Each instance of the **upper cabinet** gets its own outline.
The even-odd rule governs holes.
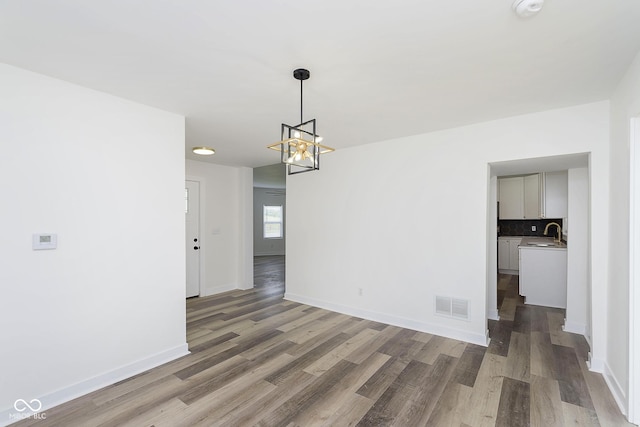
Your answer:
[[[559,172],[548,172],[541,174],[541,186],[542,190],[541,199],[541,218],[566,218],[568,210],[567,208],[568,194],[568,171],[561,171]]]
[[[499,178],[499,219],[532,219],[540,217],[539,175],[534,175],[503,178]]]
[[[514,177],[512,178],[502,178],[498,180],[499,184],[499,219],[524,219],[524,183],[522,177]]]
[[[523,177],[524,185],[524,219],[535,219],[540,218],[540,179],[538,174]]]
[[[550,172],[513,177],[498,178],[499,192],[499,219],[529,219],[552,218],[567,218],[568,175],[566,170],[558,172]]]

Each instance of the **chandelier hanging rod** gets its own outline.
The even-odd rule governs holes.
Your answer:
[[[300,123],[303,123],[303,84],[304,80],[310,79],[310,71],[306,69],[295,69],[293,73],[294,78],[300,81]]]

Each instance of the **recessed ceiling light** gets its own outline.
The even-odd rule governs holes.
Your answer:
[[[193,147],[191,151],[195,154],[202,155],[213,155],[216,151],[212,148],[202,146],[204,147]]]
[[[530,17],[538,13],[542,8],[544,4],[544,0],[516,0],[513,5],[513,9],[518,16],[525,18]]]

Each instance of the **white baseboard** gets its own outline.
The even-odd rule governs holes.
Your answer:
[[[604,379],[616,402],[622,414],[626,416],[627,412],[626,402],[627,402],[626,394],[607,363],[600,359],[593,358],[592,354],[589,352],[589,360],[587,361],[587,365],[590,371],[602,374]]]
[[[587,365],[590,371],[599,373],[603,374],[604,372],[604,365],[605,365],[604,361],[600,359],[594,358],[591,352],[589,352],[588,355]]]
[[[627,398],[626,394],[615,376],[608,365],[605,361],[604,368],[603,377],[617,404],[622,414],[626,416],[628,412],[626,404],[627,404]]]
[[[203,297],[210,296],[230,291],[239,289],[238,285],[237,284],[229,283],[231,284],[227,284],[211,288],[206,289],[202,292],[200,296]]]
[[[586,335],[586,324],[583,324],[569,321],[565,318],[565,322],[562,328],[565,332],[573,333],[582,335]]]
[[[497,309],[490,309],[488,312],[488,319],[493,320],[499,321],[500,319],[499,314],[499,310]]]
[[[184,356],[190,354],[187,343],[169,349],[146,358],[104,373],[39,397],[37,399],[41,402],[41,407],[37,412],[29,411],[19,412],[13,407],[0,411],[0,426],[6,426],[27,417],[31,417],[35,419],[42,419],[46,418],[46,410],[92,392],[126,379],[150,369]],[[34,402],[30,398],[29,402]]]
[[[489,341],[488,332],[484,334],[476,334],[440,325],[430,324],[396,316],[337,304],[289,293],[285,293],[284,298],[288,300],[358,317],[391,325],[428,333],[459,340],[483,346],[488,346]]]

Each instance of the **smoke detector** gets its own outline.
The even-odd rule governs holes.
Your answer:
[[[544,0],[516,0],[513,5],[513,8],[516,14],[521,17],[526,18],[530,17],[538,13],[542,8],[544,4]]]

